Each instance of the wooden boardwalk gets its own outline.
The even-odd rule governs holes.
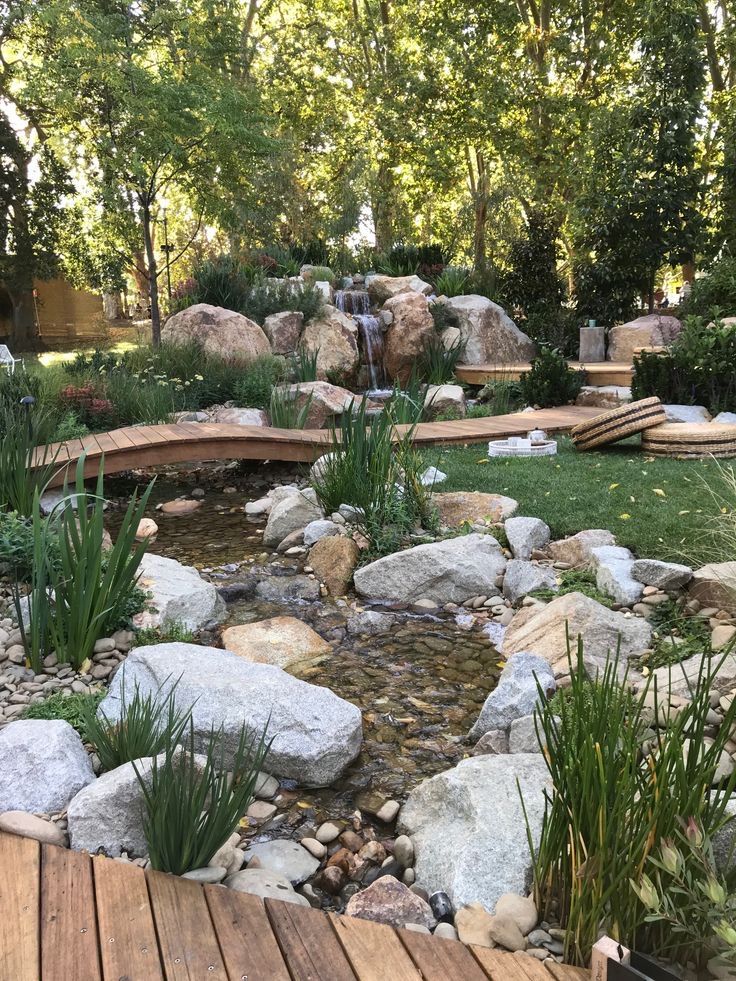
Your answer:
[[[532,368],[530,363],[516,363],[512,364],[490,364],[458,366],[454,372],[460,381],[473,385],[483,385],[491,381],[517,381]],[[568,365],[575,370],[585,372],[589,385],[604,386],[610,385],[630,387],[633,376],[633,365],[626,362],[609,362],[584,363],[573,361]]]
[[[555,964],[549,967],[526,955],[504,953],[369,922],[239,893],[219,886],[205,886],[161,873],[144,871],[132,865],[40,843],[0,832],[0,981],[422,981],[583,981],[590,972]]]
[[[100,461],[104,455],[105,473],[110,474],[158,465],[211,460],[237,459],[312,462],[330,446],[329,430],[294,430],[225,424],[178,423],[174,424],[128,427],[51,445],[36,451],[36,462],[54,459],[58,468],[49,486],[62,486],[66,475],[73,479],[73,471],[82,452],[86,453],[85,476],[93,476],[98,472]],[[531,412],[436,423],[421,423],[414,427],[414,441],[417,445],[468,444],[527,433],[531,429],[540,428],[550,433],[566,431],[578,423],[601,413],[599,408],[568,406]],[[397,435],[405,432],[409,427],[397,426]]]

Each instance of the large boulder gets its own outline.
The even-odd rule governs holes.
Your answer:
[[[264,545],[276,547],[280,543],[289,535],[304,528],[311,522],[323,517],[323,513],[317,502],[316,495],[313,489],[309,488],[302,492],[288,495],[273,506],[269,515],[263,536]]]
[[[607,359],[611,361],[632,363],[635,350],[642,347],[660,347],[670,345],[682,330],[682,323],[674,316],[654,313],[639,317],[629,322],[612,327],[609,332]]]
[[[151,595],[145,610],[134,617],[136,627],[158,627],[168,624],[180,624],[189,630],[197,631],[210,621],[221,619],[225,612],[225,604],[214,585],[204,580],[195,568],[183,565],[174,559],[148,552],[141,560],[139,586]]]
[[[598,589],[621,606],[631,606],[641,599],[644,587],[642,583],[633,577],[634,558],[629,549],[619,546],[603,546],[592,549],[592,560],[596,573],[596,584]]]
[[[398,380],[402,385],[408,380],[434,331],[434,323],[425,297],[418,293],[412,292],[395,296],[387,301],[383,310],[392,315],[392,320],[384,336],[384,367],[390,381]]]
[[[222,642],[226,649],[249,661],[275,665],[286,670],[295,670],[299,667],[324,659],[331,651],[330,645],[306,623],[294,617],[279,616],[259,621],[230,627],[223,631]]]
[[[95,777],[89,757],[77,732],[64,720],[20,720],[11,722],[0,731],[0,812],[16,810],[34,813],[54,813],[64,810],[69,802],[81,789],[94,781]]]
[[[268,338],[260,326],[241,314],[221,307],[200,303],[191,306],[168,318],[161,328],[161,341],[176,344],[184,344],[194,341],[201,345],[205,352],[229,360],[249,364],[272,351]]]
[[[380,305],[397,295],[416,294],[427,296],[432,293],[432,286],[416,275],[397,277],[381,275],[371,276],[367,281],[367,288],[372,302]]]
[[[345,377],[352,375],[357,369],[359,364],[358,335],[357,325],[353,319],[333,306],[326,305],[317,319],[311,321],[304,329],[301,339],[301,345],[317,356],[317,378],[324,381],[330,372]]]
[[[512,559],[507,564],[504,576],[503,589],[503,594],[511,603],[515,603],[536,590],[547,589],[557,592],[559,587],[556,574],[552,568],[521,559]]]
[[[520,517],[512,517],[505,521],[504,528],[508,542],[515,559],[530,559],[532,554],[535,550],[544,548],[550,541],[550,527],[540,519],[533,517]]]
[[[320,539],[311,549],[309,555],[309,561],[315,574],[320,581],[324,583],[328,593],[333,596],[342,596],[346,594],[352,582],[354,570],[357,564],[359,556],[359,548],[355,541],[343,536],[337,537],[331,536]]]
[[[517,613],[507,628],[503,642],[503,653],[507,656],[520,651],[534,651],[551,664],[556,677],[568,673],[568,633],[574,662],[578,635],[582,637],[584,648],[584,664],[587,672],[593,676],[603,669],[609,654],[614,657],[620,642],[620,669],[622,673],[628,657],[639,655],[650,646],[651,630],[646,620],[615,612],[582,593],[574,592],[556,598],[543,607],[525,607]]]
[[[292,354],[299,345],[304,323],[304,315],[302,311],[283,311],[272,314],[265,318],[263,330],[270,342],[273,354],[287,355]]]
[[[603,529],[587,529],[567,538],[550,543],[546,552],[556,561],[563,562],[574,568],[586,568],[592,564],[594,548],[611,545],[615,545],[615,537],[611,532]]]
[[[470,740],[476,740],[491,730],[506,730],[517,719],[533,714],[539,699],[539,684],[546,696],[551,696],[557,688],[552,670],[548,662],[541,656],[528,652],[519,652],[509,658],[502,672],[496,687],[488,696],[478,717],[469,734]]]
[[[466,402],[464,390],[460,385],[448,384],[428,385],[425,395],[425,417],[433,418],[448,411],[460,417],[464,417],[466,413]]]
[[[361,710],[330,691],[297,679],[275,666],[249,662],[229,651],[183,643],[168,643],[137,648],[127,657],[125,671],[116,674],[99,710],[112,720],[120,718],[123,697],[129,704],[137,685],[143,696],[159,694],[165,698],[175,684],[175,702],[181,708],[191,708],[197,749],[209,743],[213,728],[218,733],[222,727],[225,765],[231,765],[243,725],[256,734],[265,730],[272,741],[265,765],[268,773],[296,780],[304,786],[325,786],[334,781],[359,753],[362,739]]]
[[[708,669],[712,672],[711,680],[713,689],[726,693],[736,680],[736,654],[730,653],[725,656],[721,654],[714,658],[711,654],[696,654],[682,661],[656,669],[652,674],[652,683],[656,684],[658,691],[690,699],[701,674]]]
[[[480,364],[489,363],[502,364],[528,362],[536,355],[536,347],[533,341],[517,327],[501,306],[482,296],[471,294],[449,298],[445,303],[458,316],[458,324],[465,347],[463,362],[469,364]]]
[[[243,407],[227,407],[223,406],[216,410],[213,421],[218,424],[241,425],[264,427],[268,425],[268,417],[265,411],[259,409]]]
[[[688,592],[691,597],[698,600],[703,607],[716,607],[728,610],[736,610],[736,561],[725,562],[708,564],[695,571],[689,585]]]
[[[421,545],[383,557],[357,570],[354,575],[355,591],[367,599],[412,603],[424,598],[439,604],[458,603],[479,595],[498,595],[495,578],[505,569],[506,562],[498,542],[492,536],[475,533],[457,538]]]
[[[497,523],[511,517],[518,508],[518,501],[502,495],[477,492],[460,491],[434,494],[432,501],[437,511],[440,525],[453,528],[465,523],[474,524]]]
[[[487,755],[465,759],[455,767],[423,782],[411,792],[399,816],[399,830],[411,836],[415,851],[416,879],[430,892],[441,890],[448,893],[456,908],[476,901],[492,911],[501,896],[508,892],[526,894],[530,886],[532,865],[527,836],[527,818],[534,847],[539,843],[546,791],[550,786],[548,771],[541,754]]]
[[[349,390],[323,381],[301,382],[290,385],[279,386],[276,390],[279,394],[296,402],[299,409],[309,402],[309,407],[306,423],[306,428],[311,429],[323,428],[329,420],[351,410],[351,407],[360,400],[355,394]]]

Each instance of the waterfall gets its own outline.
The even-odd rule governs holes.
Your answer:
[[[379,318],[370,314],[355,314],[354,318],[359,328],[363,344],[364,355],[368,365],[370,376],[371,390],[379,389],[385,382],[385,377],[383,365],[383,334]]]
[[[370,312],[370,300],[368,292],[359,290],[340,290],[335,292],[335,305],[341,312],[356,315],[368,315]]]

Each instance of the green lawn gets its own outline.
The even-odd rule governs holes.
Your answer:
[[[597,453],[576,453],[568,439],[560,439],[557,457],[529,459],[488,460],[485,445],[462,448],[439,448],[425,453],[427,460],[449,475],[440,490],[474,490],[507,495],[519,501],[519,515],[539,517],[549,524],[555,539],[588,528],[604,528],[613,531],[619,544],[629,547],[638,555],[697,564],[736,557],[719,553],[713,518],[720,512],[707,487],[722,495],[726,492],[715,461],[685,461],[645,458],[632,440]]]

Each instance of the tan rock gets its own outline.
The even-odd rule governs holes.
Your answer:
[[[466,403],[464,389],[459,385],[443,384],[441,385],[428,385],[425,397],[425,418],[432,418],[449,411],[455,412],[460,417],[464,417],[466,413]]]
[[[258,324],[236,312],[207,304],[196,304],[168,318],[161,328],[162,341],[175,344],[182,344],[194,341],[200,344],[205,352],[230,360],[248,364],[271,352],[271,346],[266,335]]]
[[[3,812],[0,816],[0,831],[6,832],[20,836],[34,839],[40,842],[60,846],[65,846],[65,835],[54,823],[27,812],[14,810]]]
[[[470,903],[458,910],[455,917],[455,926],[458,933],[458,937],[463,943],[490,948],[496,946],[490,934],[490,927],[493,918],[480,903]]]
[[[575,535],[550,543],[545,550],[555,561],[567,563],[570,568],[581,568],[586,567],[592,563],[592,549],[604,546],[615,545],[615,537],[610,531],[599,529],[590,529],[579,532]]]
[[[147,518],[142,518],[138,525],[135,536],[136,540],[141,541],[148,538],[154,537],[158,531],[158,525],[153,519]]]
[[[215,413],[213,421],[219,424],[239,425],[256,426],[260,427],[268,425],[268,419],[267,415],[263,410],[251,408],[235,407],[219,407]]]
[[[726,624],[722,624],[715,627],[712,632],[711,637],[711,646],[714,651],[719,651],[729,646],[736,638],[736,626]]]
[[[359,397],[347,389],[322,381],[304,382],[291,385],[278,386],[277,391],[285,397],[292,398],[300,408],[310,399],[310,405],[305,428],[323,428],[329,420],[350,410],[351,406],[358,403]]]
[[[300,311],[284,311],[272,314],[265,319],[263,329],[270,342],[273,353],[285,355],[293,353],[299,344],[304,324],[304,314]]]
[[[643,347],[658,347],[670,345],[682,331],[682,323],[674,316],[654,313],[637,318],[630,322],[612,327],[609,333],[607,359],[613,361],[631,363],[636,349]]]
[[[400,277],[379,275],[371,278],[368,284],[368,291],[372,301],[379,304],[383,303],[396,296],[410,294],[428,295],[432,293],[432,287],[416,275]]]
[[[496,914],[490,918],[489,933],[495,944],[513,952],[526,950],[527,942],[513,918],[509,916]]]
[[[426,343],[434,331],[434,322],[429,310],[425,296],[412,292],[397,295],[387,301],[383,310],[392,313],[393,319],[384,336],[384,368],[390,380],[397,380],[403,384],[407,381],[423,352]]]
[[[346,594],[352,582],[353,573],[359,558],[359,547],[352,539],[345,537],[330,537],[319,539],[312,548],[309,555],[309,562],[319,580],[324,583],[330,595],[337,596],[342,596]]]
[[[301,337],[301,344],[312,353],[317,352],[317,376],[319,380],[326,380],[328,373],[335,372],[347,378],[357,370],[359,363],[359,355],[357,339],[357,326],[352,317],[327,304],[318,319],[312,321],[305,327]]]
[[[473,523],[497,523],[513,515],[518,507],[518,502],[502,495],[477,492],[458,491],[458,492],[437,493],[433,497],[433,504],[437,508],[440,524],[450,527],[457,527],[466,522]]]
[[[729,610],[736,610],[736,561],[707,564],[694,572],[688,591],[689,596],[699,601],[703,607],[714,607]]]
[[[507,893],[499,898],[495,908],[495,915],[500,916],[510,917],[517,925],[524,937],[533,930],[537,924],[539,919],[535,903],[532,899],[512,893]]]
[[[294,617],[281,616],[227,628],[222,635],[223,646],[228,650],[247,660],[275,665],[286,670],[295,670],[299,666],[324,659],[331,651],[330,644],[305,623]]]
[[[164,503],[161,508],[162,513],[167,515],[180,516],[191,514],[202,506],[202,502],[198,500],[176,500]]]

